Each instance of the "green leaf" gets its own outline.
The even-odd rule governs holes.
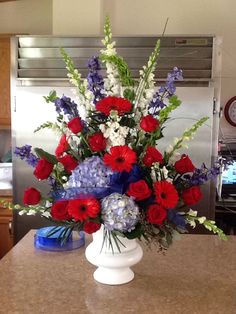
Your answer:
[[[142,225],[140,224],[138,224],[135,229],[130,232],[128,232],[124,233],[125,237],[129,239],[131,239],[140,238],[141,237],[143,232],[142,227]]]
[[[124,91],[123,96],[124,94],[124,98],[128,99],[131,103],[133,102],[135,98],[135,94],[134,90],[132,90],[128,88],[127,87]]]
[[[58,162],[56,157],[53,155],[47,152],[40,148],[35,148],[35,150],[34,148],[35,152],[39,158],[43,158],[47,160],[49,162],[53,164],[57,164],[57,162]]]
[[[160,124],[163,124],[168,118],[171,112],[177,108],[181,105],[181,102],[176,95],[173,95],[173,96],[169,98],[169,105],[162,109],[159,114],[159,118]]]
[[[48,96],[43,96],[47,103],[52,102],[53,102],[58,98],[57,95],[56,91],[54,90],[50,91],[50,92]]]

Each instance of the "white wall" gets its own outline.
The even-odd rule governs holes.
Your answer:
[[[101,9],[101,0],[53,0],[53,35],[80,35],[84,36],[89,35],[98,35],[100,32],[101,23],[100,19]]]
[[[154,35],[161,34],[167,17],[169,17],[169,22],[167,27],[166,34],[211,34],[223,37],[222,76],[221,104],[224,106],[228,99],[236,95],[236,42],[235,38],[236,24],[236,0],[200,0],[196,1],[186,0],[39,0],[19,0],[19,1],[0,3],[0,33],[8,32],[6,33],[17,32],[35,34],[76,35],[98,35],[102,33],[103,25],[105,14],[109,15],[112,23],[113,35]],[[221,123],[222,132],[226,136],[236,136],[235,128],[231,127],[222,116]]]
[[[21,0],[19,1],[13,1],[0,3],[0,33],[26,34],[52,34],[52,0]]]

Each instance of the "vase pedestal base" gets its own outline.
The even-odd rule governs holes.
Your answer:
[[[104,284],[113,285],[118,285],[127,283],[134,279],[134,272],[129,268],[138,263],[141,259],[143,255],[143,251],[139,243],[135,239],[131,240],[126,238],[118,237],[121,244],[119,250],[118,250],[114,242],[112,246],[108,243],[103,241],[104,238],[102,230],[98,230],[97,232],[93,234],[93,240],[88,246],[85,251],[85,255],[88,261],[92,264],[98,267],[94,273],[93,277],[97,281]]]
[[[98,267],[94,273],[93,276],[95,280],[101,283],[111,285],[116,285],[128,283],[134,279],[134,273],[129,267],[114,269],[115,268],[111,269],[102,267]]]

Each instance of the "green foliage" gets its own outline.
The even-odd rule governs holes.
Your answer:
[[[53,129],[55,126],[56,125],[51,122],[48,121],[46,122],[41,125],[35,130],[34,129],[34,133],[35,133],[41,130],[46,128],[51,129]]]
[[[119,76],[119,78],[123,86],[130,86],[130,87],[134,86],[134,82],[135,83],[131,76],[131,73],[126,62],[125,62],[123,58],[117,55],[111,55],[101,54],[100,56],[100,60],[103,62],[107,62],[113,64],[116,68],[118,72]]]
[[[53,164],[57,164],[58,163],[57,158],[53,155],[47,152],[40,148],[35,148],[35,150],[34,148],[35,152],[39,158],[41,158],[45,159],[49,162]]]
[[[176,95],[174,95],[169,98],[169,105],[162,109],[159,114],[159,120],[160,124],[163,124],[168,118],[171,112],[177,108],[181,105],[181,102]]]
[[[180,139],[178,139],[173,148],[169,153],[165,153],[165,161],[168,162],[169,158],[173,156],[174,152],[182,147],[183,143],[185,140],[189,140],[193,138],[193,136],[196,132],[208,119],[208,117],[204,117],[199,120],[189,129],[188,129],[185,131]]]
[[[125,89],[123,94],[124,98],[128,99],[132,104],[135,98],[135,95],[134,90],[127,88]]]
[[[58,98],[57,95],[56,91],[54,90],[50,91],[50,92],[48,96],[43,96],[47,103],[52,102],[53,102]]]

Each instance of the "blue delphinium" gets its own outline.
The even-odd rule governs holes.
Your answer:
[[[114,230],[122,232],[130,232],[134,229],[136,225],[139,220],[139,211],[138,207],[135,203],[134,200],[126,195],[122,195],[117,193],[113,193],[106,197],[102,201],[102,205],[101,216],[105,227],[109,232]]]
[[[30,165],[34,167],[36,166],[39,160],[39,158],[31,152],[32,145],[25,145],[21,147],[16,147],[14,153],[17,156],[22,160],[24,160]]]
[[[56,108],[57,113],[59,114],[63,113],[69,117],[70,118],[76,117],[79,115],[77,105],[74,101],[71,101],[71,98],[64,96],[61,98],[56,98],[56,100],[54,101]]]
[[[214,179],[220,174],[220,168],[218,164],[209,169],[208,169],[204,163],[203,163],[201,167],[202,168],[196,168],[193,173],[192,176],[187,177],[188,185],[191,186],[201,185],[205,183],[206,181]]]
[[[149,108],[153,114],[158,114],[159,110],[165,107],[166,105],[164,101],[165,98],[168,98],[174,95],[176,90],[175,81],[178,81],[183,80],[182,71],[183,70],[176,68],[178,67],[174,67],[172,71],[173,72],[168,73],[165,85],[161,86],[158,91],[154,94],[153,99],[150,104]]]
[[[87,78],[88,84],[88,88],[94,95],[94,103],[95,105],[97,101],[104,97],[103,93],[104,87],[104,82],[102,77],[99,72],[100,68],[101,69],[98,57],[94,56],[93,57],[89,59],[88,64],[89,72]]]

